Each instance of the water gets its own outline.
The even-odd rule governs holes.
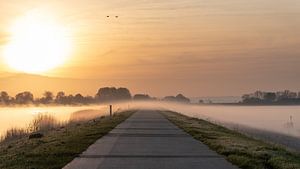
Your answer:
[[[100,115],[106,115],[108,114],[108,110],[107,106],[55,106],[52,106],[48,107],[0,107],[0,136],[4,134],[8,129],[15,128],[26,128],[36,115],[37,116],[39,113],[53,115],[56,119],[62,122],[65,122],[69,120],[72,113],[79,111],[86,110],[97,110],[97,114]],[[95,115],[95,113],[92,114]]]

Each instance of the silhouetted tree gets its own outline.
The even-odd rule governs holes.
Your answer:
[[[178,94],[176,97],[177,100],[181,102],[185,102],[188,103],[190,102],[190,99],[181,94]]]
[[[80,94],[79,93],[74,96],[74,101],[77,103],[84,103],[85,101],[84,102],[84,97]]]
[[[55,98],[55,103],[60,104],[67,104],[66,101],[67,99],[64,92],[63,91],[59,91],[61,92],[58,92]]]
[[[264,101],[269,102],[274,102],[276,99],[276,94],[272,92],[267,92],[265,93],[264,94],[264,98],[263,96],[264,100]]]
[[[44,104],[49,104],[53,102],[54,97],[53,93],[49,91],[45,91],[42,98],[40,98],[38,102]]]
[[[251,97],[250,94],[245,94],[242,96],[242,100],[247,100]]]
[[[199,104],[203,104],[204,102],[205,101],[201,99],[198,101]]]
[[[84,104],[86,104],[95,103],[95,99],[91,96],[85,96],[84,99]]]
[[[75,100],[73,95],[71,94],[67,96],[66,99],[66,104],[70,104],[74,103],[74,99]]]
[[[124,100],[130,100],[132,97],[130,91],[126,88],[118,88],[117,91],[116,95],[117,99]]]
[[[279,104],[277,103],[284,104],[298,104],[300,103],[300,99],[297,99],[297,94],[298,93],[287,90],[283,90],[285,91],[279,91],[275,93],[273,92],[268,92],[256,91],[255,93],[251,94],[247,94],[242,96],[242,103],[251,104],[259,104],[272,103]]]
[[[292,92],[288,90],[284,90],[286,91],[280,91],[276,93],[277,97],[277,100],[281,100],[292,99],[297,98],[297,93],[296,92]]]
[[[190,103],[190,99],[181,94],[179,94],[175,97],[176,96],[167,96],[162,100],[169,101],[173,101],[186,103]]]
[[[177,101],[175,96],[167,96],[162,99],[165,101]]]
[[[264,95],[264,92],[260,91],[256,91],[254,94],[254,97],[259,99],[263,99]]]
[[[74,96],[72,94],[67,96],[63,91],[59,91],[61,92],[58,92],[55,98],[55,103],[60,104],[85,104],[94,103],[95,101],[95,99],[91,96],[85,96],[87,97],[81,96],[83,95],[79,93]]]
[[[10,103],[10,97],[6,91],[1,91],[0,94],[0,104],[6,104],[6,105]]]
[[[115,98],[116,88],[114,87],[103,87],[105,88],[100,88],[97,93],[95,97],[100,101],[109,101],[114,99]]]
[[[33,103],[34,99],[33,94],[27,91],[20,93],[18,93],[15,97],[15,102],[18,104],[28,104]]]
[[[53,93],[49,91],[46,91],[44,94],[44,96],[47,102],[49,102],[53,101],[53,97],[54,97]]]
[[[103,102],[112,101],[128,100],[131,99],[131,95],[129,90],[126,88],[120,88],[116,89],[115,87],[106,87],[104,88],[100,88],[97,93],[95,97],[98,100]]]
[[[145,94],[138,94],[134,95],[133,99],[136,100],[148,100],[152,99],[149,95]]]

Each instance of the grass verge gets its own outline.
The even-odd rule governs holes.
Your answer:
[[[90,145],[100,138],[106,134],[111,130],[130,116],[134,111],[128,111],[116,114],[112,118],[108,117],[103,117],[92,120],[87,122],[81,123],[71,123],[65,127],[61,127],[50,132],[46,133],[44,137],[36,139],[28,139],[28,137],[21,138],[10,142],[0,144],[0,168],[3,169],[60,169],[82,152],[87,149],[89,145]]]
[[[264,142],[244,135],[235,131],[230,130],[221,126],[216,125],[207,121],[200,119],[188,117],[178,113],[167,111],[163,112],[165,117],[191,135],[196,139],[199,140],[210,147],[211,149],[224,156],[229,161],[233,164],[238,166],[243,169],[300,169],[300,154],[290,152],[282,147],[274,144]]]

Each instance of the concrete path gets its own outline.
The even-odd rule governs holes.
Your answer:
[[[133,115],[114,129],[107,135],[98,140],[77,158],[76,158],[63,169],[238,169],[228,162],[221,156],[210,150],[207,146],[196,140],[171,123],[158,112],[154,111],[139,111]]]

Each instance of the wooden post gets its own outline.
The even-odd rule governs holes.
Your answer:
[[[110,109],[110,117],[112,117],[112,105],[109,105]]]

